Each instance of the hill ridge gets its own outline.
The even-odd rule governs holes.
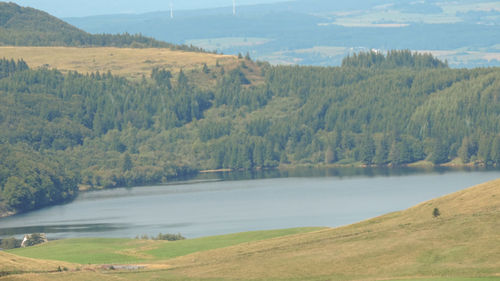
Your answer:
[[[126,47],[143,48],[148,47],[200,52],[204,52],[203,49],[191,46],[171,44],[138,34],[134,35],[126,33],[113,35],[109,34],[90,34],[60,19],[40,10],[28,7],[23,7],[11,2],[0,2],[0,45],[21,46],[76,46],[87,47],[91,46],[112,47]]]

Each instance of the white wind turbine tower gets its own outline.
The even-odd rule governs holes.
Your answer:
[[[170,18],[173,19],[174,18],[173,9],[173,5],[171,1],[170,4]]]
[[[236,0],[233,0],[233,16],[237,15],[236,14]]]

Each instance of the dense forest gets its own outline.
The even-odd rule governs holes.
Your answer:
[[[133,35],[127,33],[114,35],[108,34],[90,34],[42,11],[33,8],[21,7],[13,3],[0,2],[0,45],[19,46],[69,46],[84,47],[92,46],[105,47],[158,48],[169,48],[175,50],[180,50],[202,52],[203,50],[197,47],[184,45],[178,45],[156,40],[152,38],[143,36],[139,34]]]
[[[195,74],[218,78],[217,86],[207,89],[198,88],[192,72],[173,74],[163,69],[154,69],[150,76],[134,82],[108,73],[81,74],[74,72],[64,74],[56,70],[32,69],[23,61],[0,60],[0,199],[4,210],[24,211],[68,200],[75,196],[78,188],[103,188],[163,182],[171,178],[189,174],[205,169],[249,169],[270,168],[282,165],[402,165],[424,160],[437,164],[448,162],[500,166],[500,68],[451,69],[431,56],[403,51],[392,51],[385,55],[369,52],[345,58],[341,67],[272,66],[262,63],[254,70],[248,66],[256,64],[242,57],[238,69],[224,71],[222,66],[206,67]],[[254,84],[244,74],[258,70],[264,82]]]

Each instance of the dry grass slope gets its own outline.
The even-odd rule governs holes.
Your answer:
[[[0,251],[0,276],[12,273],[39,272],[53,272],[58,270],[58,268],[64,269],[65,268],[69,270],[75,269],[77,265],[65,262],[53,261],[34,259],[19,256],[3,252]]]
[[[480,185],[440,198],[426,202],[404,211],[393,213],[345,227],[268,240],[185,256],[169,261],[174,273],[195,278],[208,277],[216,278],[316,280],[370,280],[383,278],[454,277],[500,276],[500,223],[500,179]],[[435,207],[440,209],[441,216],[434,218],[432,214]]]
[[[100,48],[54,47],[0,47],[0,56],[5,58],[24,59],[30,66],[35,68],[45,66],[51,68],[55,68],[66,71],[76,71],[81,73],[100,72],[105,72],[110,71],[114,74],[136,78],[140,78],[144,74],[148,77],[154,67],[165,68],[177,73],[181,69],[187,70],[196,69],[200,69],[204,63],[208,66],[215,66],[218,60],[221,65],[232,63],[237,59],[233,56],[191,52],[175,51],[168,49],[153,48],[145,49],[123,48],[104,47]]]
[[[50,69],[57,69],[63,72],[76,71],[83,74],[99,72],[106,74],[109,70],[113,74],[137,81],[141,79],[143,75],[149,78],[153,68],[170,70],[175,76],[181,69],[187,74],[191,82],[203,89],[212,89],[222,75],[222,69],[227,72],[239,67],[253,86],[264,82],[261,68],[255,62],[239,59],[235,56],[205,53],[187,52],[162,48],[151,48],[141,49],[131,48],[97,47],[86,48],[74,47],[34,47],[0,46],[0,58],[15,59],[24,59],[31,68],[46,67]],[[210,72],[206,73],[202,69],[206,63]]]

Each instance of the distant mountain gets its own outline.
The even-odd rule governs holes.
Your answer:
[[[83,18],[67,18],[69,22],[89,32],[98,33],[115,33],[119,32],[140,33],[157,39],[180,44],[190,44],[210,50],[233,54],[250,52],[252,57],[274,63],[312,65],[340,65],[342,58],[355,52],[376,49],[384,52],[393,49],[407,49],[424,52],[431,52],[442,60],[448,60],[451,67],[500,66],[500,4],[485,0],[473,1],[454,1],[442,0],[418,2],[408,0],[400,1],[391,0],[377,1],[367,0],[337,1],[317,0],[307,1],[301,0],[286,2],[238,7],[235,17],[230,7],[213,9],[174,11],[174,18],[170,17],[170,11],[141,14],[96,16]]]
[[[36,9],[23,7],[17,5],[13,3],[0,2],[0,45],[29,46],[104,46],[127,47],[156,47],[202,51],[198,48],[190,48],[186,46],[179,46],[160,41],[140,35],[131,35],[127,33],[115,35],[104,34],[92,35],[42,11]]]

